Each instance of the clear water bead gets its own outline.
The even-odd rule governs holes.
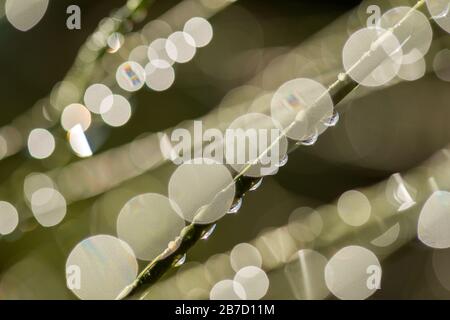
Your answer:
[[[277,165],[278,167],[282,167],[286,165],[288,161],[288,155],[285,155],[280,161]]]
[[[263,178],[261,178],[248,190],[250,191],[254,191],[258,189],[262,184],[263,180]]]
[[[184,264],[186,260],[187,255],[185,254],[173,265],[176,267],[178,267]]]
[[[207,240],[215,230],[217,225],[215,224],[213,224],[209,229],[205,231],[201,237],[202,240]]]
[[[238,202],[233,203],[233,204],[230,208],[228,212],[229,214],[233,214],[237,213],[240,209],[242,205],[243,200],[241,199],[243,198],[240,198],[236,201]]]
[[[339,121],[340,117],[339,113],[338,112],[334,112],[332,116],[324,121],[324,125],[328,127],[332,127],[336,126]]]
[[[317,132],[308,138],[299,142],[300,145],[306,146],[310,146],[314,145],[317,141],[319,136]]]

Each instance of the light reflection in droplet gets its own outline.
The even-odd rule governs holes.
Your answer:
[[[241,197],[239,198],[233,202],[231,206],[227,212],[229,214],[234,214],[238,213],[242,206],[243,202],[243,198]]]

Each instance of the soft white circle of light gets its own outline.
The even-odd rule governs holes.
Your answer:
[[[79,124],[85,132],[90,126],[91,124],[91,113],[86,107],[81,104],[75,103],[76,104],[71,104],[64,108],[61,117],[61,125],[66,131],[70,131],[73,127]]]
[[[229,279],[228,279],[217,282],[210,291],[210,300],[243,300],[246,298],[245,291],[241,284]]]
[[[104,122],[113,127],[119,127],[124,125],[128,122],[131,117],[131,106],[128,100],[124,97],[120,95],[110,95],[104,99],[101,103],[100,109],[102,118]]]
[[[151,89],[157,91],[164,91],[170,88],[174,82],[175,78],[175,71],[165,60],[161,60],[158,64],[162,67],[155,67],[154,63],[150,63],[146,65],[145,69],[146,77],[146,85]]]
[[[436,191],[426,201],[420,213],[418,221],[418,237],[420,241],[431,248],[440,249],[450,248],[450,219],[448,218],[450,211],[450,192],[442,191]]]
[[[426,0],[426,3],[431,16],[436,23],[444,30],[449,33],[450,33],[450,1],[448,0]]]
[[[0,201],[0,234],[3,235],[7,235],[13,232],[16,228],[18,226],[19,220],[18,212],[14,206],[8,202],[4,201]]]
[[[152,41],[161,37],[166,37],[170,34],[172,33],[172,27],[166,21],[157,19],[154,19],[147,23],[142,29],[141,34],[144,39],[144,42],[148,43]]]
[[[450,82],[450,50],[448,49],[443,49],[436,54],[433,61],[433,67],[434,71],[438,78],[442,79],[441,80]]]
[[[286,157],[287,151],[287,141],[286,137],[282,135],[282,130],[279,124],[270,117],[260,113],[249,113],[239,117],[232,122],[226,130],[225,141],[225,153],[226,163],[230,165],[236,172],[246,171],[242,173],[246,176],[257,177],[274,174],[278,168],[281,161]]]
[[[28,144],[27,142],[29,152],[32,157],[38,159],[43,159],[47,158],[54,152],[55,148],[55,140],[52,134],[48,130],[40,128],[36,128],[38,129],[33,129],[30,133],[28,137]]]
[[[144,69],[141,65],[136,62],[132,61],[127,61],[120,65],[117,70],[116,75],[116,80],[119,86],[124,90],[130,92],[134,92],[142,88],[144,84],[145,80],[145,73]]]
[[[54,183],[52,179],[47,175],[42,173],[38,173],[34,172],[36,173],[31,173],[25,177],[24,182],[23,188],[24,194],[27,200],[30,201],[33,194],[36,191],[43,188],[54,188]]]
[[[196,47],[203,47],[209,44],[212,39],[213,35],[213,29],[209,21],[203,18],[199,17],[193,17],[186,22],[184,26],[183,31],[188,34],[193,38]]]
[[[103,100],[113,94],[110,88],[103,84],[96,83],[88,87],[84,95],[84,102],[87,108],[92,112],[97,114],[101,114],[100,106]]]
[[[1,159],[6,156],[6,155],[8,151],[8,145],[6,140],[1,134],[0,137],[0,159]]]
[[[254,266],[248,266],[239,270],[234,277],[234,285],[239,284],[244,288],[245,293],[245,297],[242,297],[242,299],[255,300],[259,300],[265,296],[269,288],[269,279],[265,271],[258,267]],[[236,287],[234,291],[238,292],[238,287]]]
[[[133,61],[140,64],[141,65],[145,65],[148,61],[148,46],[144,45],[142,45],[135,47],[130,53],[128,59],[129,61]]]
[[[97,235],[86,239],[77,244],[71,252],[66,261],[66,278],[69,289],[79,298],[85,300],[110,300],[114,299],[129,285],[134,281],[137,276],[138,270],[138,264],[133,251],[127,243],[119,239],[109,235]]]
[[[170,58],[167,52],[166,47],[167,39],[162,38],[158,38],[151,42],[148,48],[148,58],[150,62],[154,67],[159,68],[163,68],[171,66],[174,64],[174,60]]]
[[[286,133],[287,137],[298,141],[307,139],[313,135],[322,133],[327,127],[322,123],[333,115],[334,104],[328,91],[324,86],[316,81],[305,78],[298,78],[286,82],[278,88],[271,100],[271,116],[280,123],[284,129],[290,128]]]
[[[378,21],[378,26],[383,30],[387,30],[397,25],[398,25],[393,31],[394,35],[401,44],[403,54],[402,63],[405,64],[411,64],[424,57],[430,48],[433,36],[433,32],[430,24],[426,16],[421,12],[406,6],[399,6],[391,9],[382,15],[382,16]],[[397,24],[402,21],[400,25]]]
[[[241,269],[248,266],[255,266],[260,268],[262,265],[262,258],[260,253],[257,248],[252,245],[248,243],[241,243],[235,246],[234,246],[230,254],[230,260],[232,268],[237,272]]]
[[[195,42],[191,35],[185,32],[177,31],[170,35],[165,43],[166,47],[166,51],[169,57],[174,61],[180,63],[185,63],[191,60],[195,56],[196,50]]]
[[[6,0],[5,5],[5,14],[8,21],[17,29],[24,32],[29,30],[33,28],[43,17],[48,8],[49,0],[32,0],[24,1],[10,0]]]
[[[33,214],[38,222],[45,227],[51,227],[56,225],[60,223],[64,218],[66,214],[67,208],[66,200],[60,192],[55,189],[46,187],[38,190],[33,193],[31,197],[31,207]]]
[[[235,195],[235,186],[232,175],[226,166],[213,161],[209,159],[193,159],[182,164],[173,172],[168,185],[168,193],[169,197],[179,208],[178,212],[182,218],[188,221],[203,224],[213,223],[224,216],[231,206]]]
[[[167,197],[159,194],[151,193],[136,196],[127,202],[120,212],[117,221],[117,231],[118,237],[127,242],[134,251],[137,257],[142,260],[149,261],[153,259],[168,247],[169,242],[177,237],[185,225],[184,221],[173,208],[174,206]]]
[[[349,76],[355,81],[365,86],[372,87],[380,86],[387,83],[395,77],[402,63],[403,53],[401,45],[397,38],[392,33],[380,28],[370,27],[361,29],[352,34],[344,46],[343,51],[343,62],[344,68]]]
[[[397,74],[399,78],[400,78],[407,81],[415,81],[421,78],[425,75],[426,71],[426,63],[424,58],[423,57],[418,60],[410,64],[402,64]]]
[[[369,220],[371,212],[371,206],[370,202],[366,196],[362,192],[354,190],[351,190],[344,193],[340,196],[338,200],[337,207],[338,213],[341,219],[346,223],[351,226],[360,226],[364,224]]]
[[[338,251],[328,262],[325,268],[325,281],[328,288],[337,298],[344,300],[362,300],[368,298],[378,289],[369,285],[370,277],[374,275],[368,272],[376,268],[379,272],[381,278],[381,267],[378,259],[373,252],[365,248],[358,246],[348,246]]]
[[[301,207],[294,210],[289,217],[288,224],[288,231],[292,237],[299,241],[306,242],[310,242],[317,238],[321,234],[323,227],[323,220],[320,214],[315,210],[311,208],[307,207]]]
[[[449,275],[450,265],[450,250],[446,249],[444,250],[434,250],[432,256],[432,264],[434,273],[442,286],[450,291],[450,279]]]

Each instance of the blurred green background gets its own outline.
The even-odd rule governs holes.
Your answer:
[[[363,97],[344,103],[339,125],[323,134],[313,147],[298,149],[289,156],[289,162],[276,176],[265,179],[261,188],[245,198],[243,206],[237,215],[229,215],[220,221],[213,236],[207,241],[199,243],[188,255],[188,261],[204,262],[211,255],[229,250],[238,243],[249,241],[266,229],[285,225],[292,211],[299,206],[314,207],[331,202],[347,190],[371,185],[387,178],[393,173],[413,168],[448,143],[450,136],[448,128],[450,116],[448,83],[441,81],[432,73],[413,83],[400,83],[385,89],[368,93]],[[230,90],[246,83],[272,60],[292,47],[297,46],[331,22],[357,5],[360,1],[258,0],[241,0],[211,18],[214,34],[213,42],[200,50],[191,62],[176,66],[176,83],[166,92],[155,92],[145,89],[132,97],[133,113],[131,120],[122,128],[101,128],[95,154],[127,143],[145,133],[154,133],[176,125],[185,120],[200,117],[217,107]],[[0,23],[0,80],[1,126],[6,125],[40,99],[48,95],[54,85],[62,80],[73,62],[78,50],[100,21],[113,9],[123,4],[121,0],[95,1],[59,1],[52,1],[42,21],[29,32],[16,31],[3,17]],[[117,192],[93,197],[70,205],[65,220],[58,226],[46,229],[29,223],[22,231],[0,238],[0,278],[11,269],[17,276],[0,289],[0,298],[30,298],[55,299],[76,298],[65,288],[64,267],[67,255],[76,243],[89,235],[102,232],[113,233],[111,226],[102,226],[94,210],[118,210],[131,196],[141,192],[166,192],[167,177],[172,168],[164,168],[156,172],[148,173],[123,184]],[[371,298],[450,298],[450,294],[435,280],[430,280],[428,267],[432,250],[413,240],[383,262],[383,287]],[[30,172],[43,172],[77,161],[76,157],[43,161],[32,159],[25,150],[0,162],[0,181],[4,184],[0,196],[7,199],[21,194],[23,177]],[[78,4],[82,11],[82,29],[71,31],[65,27],[67,15],[65,11],[69,4]],[[149,10],[146,22],[159,16],[180,1],[156,0]],[[272,291],[270,298],[292,298],[287,292]]]

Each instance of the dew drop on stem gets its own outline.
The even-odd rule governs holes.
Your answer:
[[[242,198],[239,198],[236,202],[235,201],[231,207],[228,212],[229,214],[233,214],[237,213],[240,209],[242,205],[242,200],[243,202]]]

